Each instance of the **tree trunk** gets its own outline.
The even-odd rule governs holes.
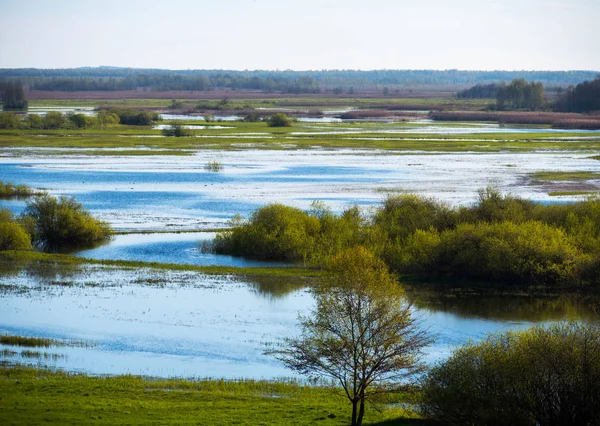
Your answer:
[[[364,406],[365,404],[364,399],[361,399],[360,402],[360,407],[356,424],[356,426],[361,426],[364,414]]]
[[[357,423],[357,400],[352,400],[352,426],[359,426]]]

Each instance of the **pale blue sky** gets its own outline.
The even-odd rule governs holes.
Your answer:
[[[554,70],[575,69],[600,70],[600,0],[364,0],[222,0],[218,1],[166,0],[161,1],[137,0],[0,0],[0,68],[17,67],[55,68],[102,65],[180,69],[216,68],[221,69],[459,69]]]

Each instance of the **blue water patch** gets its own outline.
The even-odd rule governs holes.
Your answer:
[[[106,260],[119,260],[166,263],[196,265],[201,266],[214,265],[236,267],[278,267],[291,265],[278,262],[267,262],[226,255],[220,255],[202,252],[199,246],[201,242],[214,237],[214,233],[160,233],[156,234],[139,234],[117,235],[107,244],[93,249],[77,252],[77,256],[91,259]]]

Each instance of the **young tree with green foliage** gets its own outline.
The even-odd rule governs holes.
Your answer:
[[[333,275],[331,282],[315,290],[316,308],[307,316],[300,316],[301,337],[284,339],[284,349],[272,352],[289,368],[301,374],[316,378],[329,378],[337,382],[352,405],[352,426],[361,426],[365,412],[365,403],[384,393],[396,391],[401,385],[401,381],[420,371],[422,367],[419,358],[422,348],[431,342],[426,332],[420,329],[410,313],[410,306],[406,303],[402,289],[383,263],[363,247],[355,247],[338,254],[332,259],[329,267]]]

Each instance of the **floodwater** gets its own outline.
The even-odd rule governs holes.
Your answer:
[[[214,129],[230,129],[235,127],[229,126],[222,126],[216,125],[212,126],[196,125],[183,125],[182,127],[185,129],[196,130],[207,129],[211,130]],[[173,126],[170,124],[159,124],[161,125],[156,125],[152,127],[155,130],[162,130],[171,128]]]
[[[527,175],[537,171],[577,171],[600,172],[600,162],[590,158],[590,153],[557,152],[502,153],[396,153],[387,151],[339,149],[277,150],[244,149],[239,151],[196,151],[194,155],[181,157],[163,156],[136,157],[120,155],[116,152],[110,157],[43,155],[34,150],[23,150],[18,157],[8,150],[0,158],[0,176],[2,180],[44,189],[55,195],[72,195],[95,215],[109,222],[117,230],[203,230],[226,227],[229,219],[238,213],[245,217],[262,204],[278,202],[308,210],[313,200],[322,200],[337,212],[356,203],[366,208],[379,204],[389,194],[411,192],[432,197],[453,205],[464,205],[476,200],[476,191],[489,185],[498,187],[501,191],[538,201],[551,202],[557,199],[546,194],[549,190],[545,185],[531,185]],[[25,207],[25,201],[2,201],[0,205],[18,213]],[[224,165],[221,172],[209,172],[204,167],[214,160]]]
[[[205,121],[205,116],[201,115],[192,115],[176,114],[160,113],[161,120],[170,121],[176,121],[180,120],[191,121]],[[215,115],[211,118],[215,121],[238,121],[243,119],[243,116],[233,115],[229,115],[225,116],[221,115]]]
[[[544,202],[554,201],[547,186],[531,182],[529,174],[540,170],[600,172],[600,162],[589,157],[594,154],[563,151],[518,153],[444,153],[338,149],[274,150],[249,149],[246,143],[243,150],[216,151],[206,150],[192,151],[190,156],[127,156],[112,148],[110,157],[46,154],[43,149],[0,149],[0,179],[47,190],[50,194],[75,196],[91,213],[110,223],[115,229],[135,232],[116,236],[109,244],[76,255],[97,259],[119,259],[202,265],[258,266],[262,263],[237,258],[199,253],[198,244],[214,233],[176,233],[181,230],[207,230],[226,226],[235,213],[247,217],[260,205],[277,202],[308,209],[313,200],[322,200],[337,212],[355,203],[367,210],[379,204],[387,195],[409,192],[429,196],[456,206],[475,202],[477,189],[492,185],[518,196]],[[3,265],[0,258],[0,333],[83,341],[87,347],[62,346],[39,350],[47,357],[32,358],[21,355],[22,348],[0,345],[0,359],[96,374],[138,374],[166,377],[176,376],[273,378],[292,375],[263,351],[274,347],[280,338],[297,334],[296,313],[309,311],[314,303],[310,289],[296,279],[208,276],[197,272],[108,267],[97,265],[73,266]],[[414,314],[436,337],[436,343],[426,350],[429,364],[447,357],[455,345],[484,338],[487,333],[570,319],[598,321],[598,303],[591,300],[496,296],[445,297],[437,293],[411,292]],[[19,214],[25,206],[24,200],[0,200],[0,206]],[[211,161],[221,162],[224,170],[212,173],[204,168]],[[160,230],[158,234],[143,234],[141,230]]]
[[[163,233],[115,235],[109,243],[95,248],[77,252],[76,255],[84,258],[102,260],[121,260],[196,265],[200,266],[215,265],[238,267],[288,266],[287,264],[274,262],[267,262],[248,259],[242,257],[205,253],[200,251],[200,243],[215,238],[216,232],[195,232],[193,233]]]
[[[223,276],[207,276],[196,272],[143,269],[124,269],[93,265],[44,270],[32,265],[23,269],[4,270],[0,295],[0,333],[85,342],[85,347],[62,346],[39,350],[49,355],[44,359],[31,359],[17,354],[24,348],[0,345],[0,359],[94,374],[137,374],[162,377],[278,378],[293,375],[264,351],[275,347],[281,338],[298,334],[297,313],[306,313],[315,305],[309,287],[283,279],[253,280]],[[525,297],[498,297],[474,303],[472,298],[444,298],[430,294],[423,298],[414,296],[413,314],[436,338],[435,343],[426,349],[426,361],[430,364],[447,357],[453,348],[471,339],[480,340],[488,333],[569,319],[598,320],[598,301]],[[17,355],[2,355],[5,348]]]
[[[82,114],[88,116],[96,116],[97,112],[94,107],[71,107],[49,106],[44,107],[29,107],[26,114],[36,114],[44,116],[49,112],[59,112],[65,114]]]

